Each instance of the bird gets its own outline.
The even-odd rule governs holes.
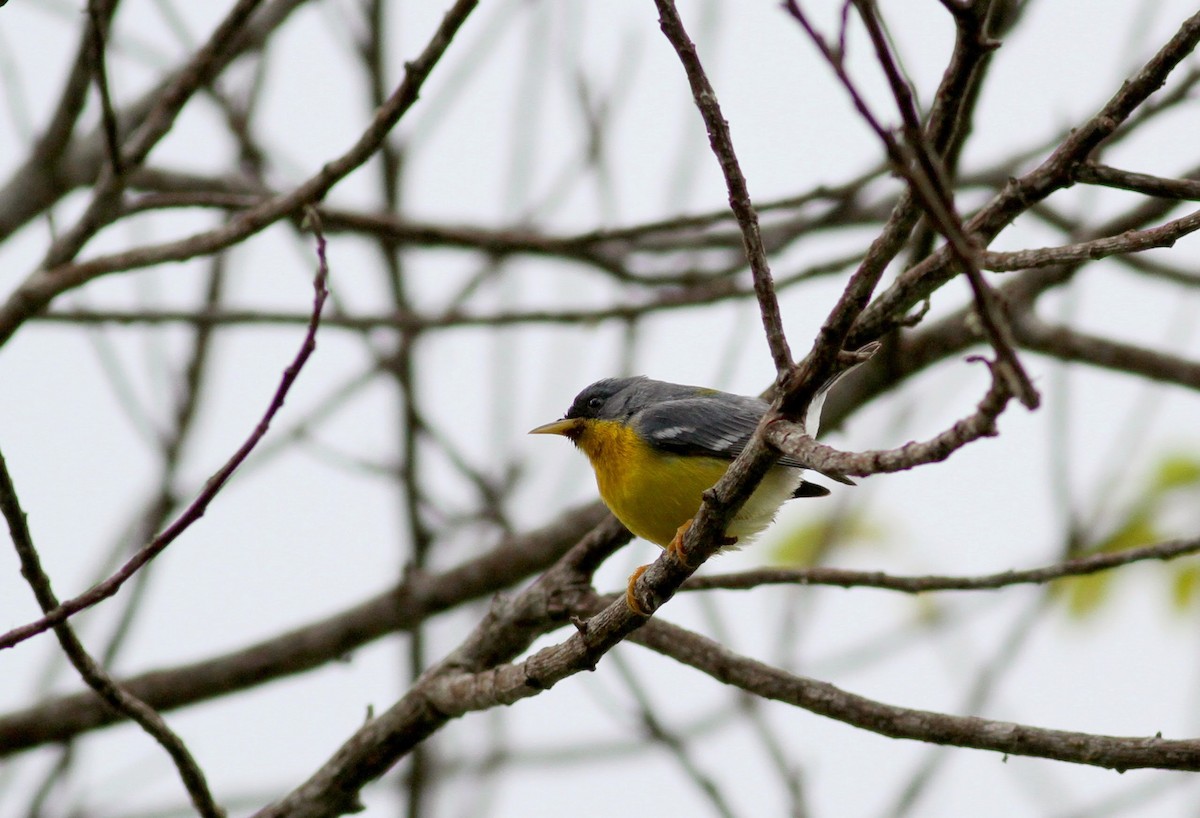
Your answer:
[[[598,380],[581,391],[561,419],[532,428],[528,434],[551,434],[566,437],[589,458],[602,501],[630,532],[662,547],[686,565],[680,550],[682,538],[701,504],[703,492],[715,484],[744,449],[770,405],[762,399],[717,390],[633,376]],[[793,498],[826,496],[830,489],[804,479],[801,462],[782,454],[727,527],[721,550],[746,545],[771,524],[783,503]],[[630,578],[625,599],[633,612],[646,615],[636,599],[633,587],[646,566],[642,566]],[[824,389],[808,415],[818,417]],[[852,484],[847,478],[831,474],[830,478]]]

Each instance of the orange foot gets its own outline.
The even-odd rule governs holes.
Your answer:
[[[684,558],[682,550],[682,542],[685,535],[690,526],[692,521],[689,519],[678,528],[673,538],[666,549],[678,562],[688,568],[692,568],[696,567]],[[721,541],[722,546],[730,546],[734,545],[738,542],[738,538],[725,536]]]
[[[650,614],[641,607],[636,598],[635,591],[635,586],[641,575],[645,572],[649,565],[643,565],[636,569],[631,575],[628,582],[626,594],[626,599],[627,605],[632,612],[643,617],[648,617]]]
[[[679,526],[673,538],[666,548],[667,551],[676,561],[685,566],[691,568],[692,566],[684,557],[682,551],[682,541],[693,520],[689,519]]]

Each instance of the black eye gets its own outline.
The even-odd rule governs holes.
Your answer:
[[[590,410],[598,410],[604,405],[604,399],[598,396],[593,396],[588,400],[587,405]]]

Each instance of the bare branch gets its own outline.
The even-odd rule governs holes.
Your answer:
[[[834,52],[819,34],[795,1],[789,0],[786,7],[817,46],[850,96],[856,108],[883,144],[893,168],[909,182],[912,195],[947,241],[951,255],[967,277],[975,297],[981,324],[997,355],[997,364],[1016,396],[1031,410],[1040,403],[1037,392],[1015,353],[1006,319],[1000,310],[994,295],[979,271],[977,258],[979,250],[973,237],[965,231],[938,157],[927,142],[911,90],[896,64],[878,18],[874,3],[869,0],[853,0],[871,38],[878,60],[887,78],[902,119],[905,142],[903,147],[875,116],[847,72],[841,50]]]
[[[1120,235],[1086,241],[1058,247],[1039,248],[1008,252],[986,251],[982,252],[982,266],[990,270],[1001,272],[1102,259],[1110,256],[1141,252],[1154,248],[1171,247],[1180,239],[1200,230],[1200,211],[1196,211],[1157,227],[1141,230],[1132,230]]]
[[[1171,740],[1160,737],[1122,737],[1053,730],[975,717],[949,715],[885,704],[841,690],[834,685],[794,675],[761,662],[740,656],[710,639],[662,621],[652,621],[631,640],[706,673],[724,683],[734,685],[759,696],[792,705],[885,736],[994,751],[1008,755],[1033,756],[1118,770],[1144,768],[1200,770],[1200,740]]]
[[[126,184],[125,171],[141,164],[151,150],[171,128],[184,105],[204,83],[209,82],[233,52],[237,41],[235,34],[244,27],[262,0],[238,0],[206,42],[155,100],[145,119],[115,155],[110,174],[101,173],[94,187],[88,207],[72,228],[64,232],[48,249],[42,263],[42,269],[53,268],[71,260],[93,235],[120,212],[119,201]],[[113,112],[111,123],[111,138],[115,141],[117,126]],[[105,133],[109,128],[108,111],[105,117]]]
[[[1153,380],[1200,390],[1200,363],[1177,356],[1107,339],[1065,327],[1046,324],[1026,313],[1014,326],[1018,342],[1025,348],[1068,361],[1080,362]]]
[[[1109,138],[1128,117],[1164,84],[1174,69],[1193,52],[1200,41],[1200,12],[1186,20],[1175,34],[1137,74],[1123,85],[1097,114],[1072,131],[1039,167],[1008,183],[1005,188],[964,225],[967,234],[978,236],[986,245],[1019,215],[1054,192],[1070,184],[1076,167],[1087,160],[1093,150]],[[949,251],[944,249],[903,273],[892,286],[873,303],[856,326],[851,342],[873,340],[886,328],[895,324],[895,318],[928,296],[955,274]]]
[[[233,455],[207,482],[204,488],[192,503],[171,525],[143,547],[110,577],[79,596],[56,605],[39,620],[10,630],[0,636],[0,649],[11,647],[66,620],[73,615],[114,595],[126,581],[167,547],[203,515],[211,502],[269,429],[270,423],[282,407],[285,399],[305,363],[316,348],[316,333],[319,326],[321,310],[328,295],[326,287],[328,272],[325,256],[325,238],[319,231],[319,222],[313,212],[313,224],[317,234],[318,271],[313,283],[316,294],[307,332],[297,356],[285,370],[280,383],[265,413],[252,433]]]
[[[1074,172],[1074,179],[1079,183],[1101,185],[1153,196],[1182,200],[1200,201],[1200,181],[1191,179],[1171,179],[1123,170],[1092,162],[1086,162],[1079,165]]]
[[[562,621],[579,606],[573,599],[591,593],[586,590],[592,571],[628,539],[628,534],[612,517],[597,527],[531,586],[512,599],[498,599],[487,616],[458,648],[429,670],[393,706],[361,727],[328,761],[305,782],[282,799],[256,813],[255,818],[313,818],[343,814],[359,809],[358,792],[451,719],[502,700],[508,703],[545,691],[562,678],[595,666],[601,655],[646,620],[632,613],[622,598],[580,626],[577,633],[560,645],[541,650],[518,666],[502,665],[529,647],[535,637]],[[503,681],[497,676],[501,668],[510,669]]]
[[[563,515],[561,519],[540,529],[509,537],[478,558],[441,573],[410,572],[398,586],[336,614],[226,654],[176,667],[153,671],[120,680],[122,686],[158,710],[165,711],[242,691],[334,662],[360,647],[394,632],[410,630],[428,617],[502,590],[553,564],[585,535],[610,517],[598,502]],[[51,699],[28,709],[0,716],[0,758],[48,743],[60,742],[115,722],[117,717],[89,695],[77,694]]]
[[[782,325],[782,320],[770,270],[758,225],[758,217],[752,204],[746,182],[735,153],[728,124],[724,118],[714,91],[706,76],[693,44],[684,28],[673,0],[655,0],[660,16],[660,27],[676,51],[686,71],[695,102],[705,122],[711,146],[721,167],[729,194],[729,202],[742,232],[746,254],[751,270],[768,344],[774,360],[777,380],[784,378],[793,369],[793,360]]]
[[[124,164],[121,157],[116,113],[110,96],[105,55],[105,26],[112,13],[112,8],[105,9],[105,0],[89,0],[87,9],[90,22],[88,33],[91,39],[90,58],[97,88],[101,99],[103,128],[113,175],[120,178],[124,173]]]
[[[807,467],[832,476],[864,476],[909,470],[918,466],[945,460],[955,451],[976,440],[997,434],[996,421],[1012,397],[1007,383],[998,376],[994,365],[988,364],[992,372],[991,386],[972,415],[957,422],[947,430],[926,441],[908,443],[897,449],[845,453],[817,442],[802,426],[780,420],[767,424],[766,439],[778,451],[795,457]]]
[[[325,164],[319,172],[291,191],[272,198],[220,227],[186,238],[99,257],[88,261],[35,271],[0,307],[0,344],[5,343],[23,322],[46,306],[56,295],[108,273],[145,267],[168,261],[178,261],[215,252],[246,238],[322,197],[333,185],[372,156],[389,131],[417,99],[421,87],[450,44],[456,32],[479,0],[458,0],[418,58],[406,64],[405,78],[375,115],[354,146],[339,157]]]
[[[746,590],[765,585],[786,584],[842,587],[847,588],[875,588],[913,594],[941,591],[967,591],[992,590],[1027,584],[1042,585],[1065,577],[1084,576],[1144,561],[1167,561],[1200,553],[1200,537],[1170,541],[1118,551],[1093,554],[1035,569],[1013,570],[973,577],[937,576],[898,576],[876,571],[859,571],[821,566],[801,569],[772,568],[747,570],[734,574],[695,576],[686,582],[683,590]]]
[[[205,818],[224,818],[224,812],[215,802],[209,790],[203,772],[183,742],[153,709],[119,685],[88,653],[70,626],[64,620],[54,622],[53,628],[63,650],[81,677],[106,704],[135,722],[167,751],[175,765],[197,811]],[[21,564],[21,570],[43,611],[50,612],[58,608],[59,604],[48,576],[43,569],[3,455],[0,453],[0,510],[5,518]]]

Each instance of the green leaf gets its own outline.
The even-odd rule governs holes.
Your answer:
[[[1063,598],[1069,615],[1077,619],[1083,619],[1098,609],[1107,598],[1113,576],[1112,572],[1102,572],[1088,575],[1057,580],[1052,585],[1052,592]]]
[[[1083,619],[1100,607],[1108,597],[1116,572],[1106,571],[1093,574],[1056,580],[1052,586],[1052,592],[1064,599],[1069,614],[1074,618]],[[1123,523],[1106,539],[1088,553],[1118,552],[1160,541],[1161,537],[1153,522],[1151,507],[1145,504],[1141,504],[1130,511]]]
[[[1171,580],[1172,598],[1173,606],[1177,612],[1183,612],[1192,605],[1200,588],[1200,565],[1193,563],[1179,565],[1173,570]]]
[[[1200,486],[1200,459],[1181,453],[1165,455],[1159,462],[1153,484],[1155,490],[1153,494],[1157,496],[1174,489]]]
[[[810,567],[819,563],[830,550],[850,544],[881,543],[885,540],[885,530],[856,511],[832,515],[796,526],[784,531],[771,551],[770,560],[776,565],[794,567]]]
[[[1133,509],[1122,524],[1110,536],[1095,547],[1094,552],[1107,553],[1118,552],[1154,543],[1163,538],[1154,523],[1152,509],[1145,506],[1140,506]]]

